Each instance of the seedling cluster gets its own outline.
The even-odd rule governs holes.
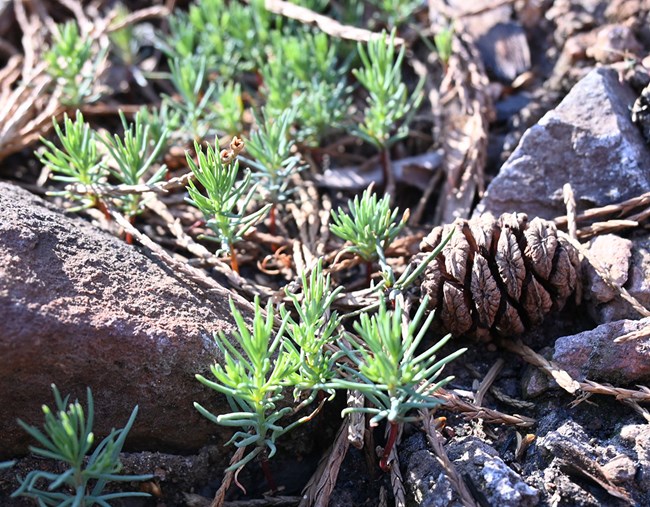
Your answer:
[[[450,380],[440,377],[443,367],[463,352],[459,350],[437,361],[434,355],[449,338],[420,350],[433,316],[425,317],[426,299],[411,317],[406,292],[439,250],[431,254],[415,269],[406,268],[396,277],[385,253],[406,226],[410,215],[393,207],[395,183],[391,165],[391,148],[409,136],[409,126],[422,101],[423,80],[413,86],[402,78],[406,48],[396,42],[396,29],[388,32],[383,28],[402,25],[421,2],[372,1],[365,4],[376,33],[367,41],[353,44],[267,11],[262,0],[241,1],[207,0],[191,4],[186,12],[177,11],[168,18],[168,33],[155,36],[155,48],[163,54],[162,72],[141,70],[140,42],[134,27],[126,25],[103,39],[93,39],[72,21],[58,27],[44,56],[55,87],[68,111],[53,122],[57,140],[44,139],[37,157],[63,187],[53,194],[66,198],[76,211],[98,208],[108,217],[121,212],[133,225],[146,208],[148,194],[167,191],[168,167],[184,170],[178,177],[186,201],[202,219],[206,229],[193,240],[217,242],[213,255],[229,255],[233,275],[243,276],[237,251],[241,242],[258,226],[277,238],[288,232],[284,218],[308,176],[351,142],[366,155],[378,153],[384,179],[329,214],[331,233],[338,239],[336,256],[318,258],[280,291],[279,301],[255,302],[250,324],[231,300],[230,311],[237,327],[230,337],[220,332],[214,339],[222,357],[210,367],[212,376],[196,375],[199,382],[227,397],[232,412],[216,415],[195,402],[196,409],[210,421],[236,429],[229,443],[246,452],[228,470],[239,470],[257,457],[266,471],[279,437],[316,416],[325,402],[341,391],[355,390],[365,397],[366,405],[344,409],[369,414],[371,427],[386,419],[391,428],[380,466],[385,469],[400,424],[413,420],[417,411],[438,406],[435,390]],[[45,431],[20,423],[41,445],[32,452],[67,463],[70,470],[60,475],[34,471],[25,478],[16,494],[34,497],[43,505],[103,505],[119,495],[101,493],[108,480],[143,480],[144,476],[119,476],[119,453],[137,412],[137,406],[125,427],[112,433],[93,450],[93,401],[89,390],[87,415],[78,402],[68,405],[55,388],[56,413],[45,407]],[[159,104],[127,114],[119,110],[118,134],[92,128],[78,108],[101,99],[102,88],[97,86],[98,71],[109,57],[123,62],[135,83],[150,94],[162,80]],[[347,290],[333,278],[332,263],[344,256],[366,263],[367,286],[374,303],[345,314],[335,305]],[[339,15],[343,23],[360,16],[364,4],[348,1]],[[328,152],[322,145],[346,134],[353,136]],[[328,1],[302,2],[315,11],[327,9]],[[116,9],[115,20],[128,19],[123,7]],[[38,489],[42,481],[50,481],[46,490]],[[378,262],[379,282],[372,280]],[[448,49],[443,38],[434,43]]]
[[[328,394],[331,400],[340,390],[356,391],[364,395],[370,405],[343,409],[343,415],[356,411],[371,414],[370,427],[375,426],[384,418],[390,423],[390,435],[380,463],[383,470],[389,470],[387,459],[395,443],[399,424],[418,419],[413,414],[420,410],[433,408],[442,402],[435,396],[435,390],[450,381],[451,377],[439,378],[444,366],[462,354],[466,349],[460,349],[437,361],[435,354],[449,340],[450,334],[422,352],[418,349],[434,316],[430,314],[421,325],[428,302],[425,297],[412,320],[405,310],[402,296],[397,297],[393,309],[381,296],[376,314],[362,313],[353,325],[354,332],[345,331],[340,316],[330,308],[341,288],[331,289],[329,276],[324,275],[320,261],[309,276],[302,274],[302,297],[288,292],[290,304],[280,306],[280,323],[276,329],[274,322],[277,313],[270,300],[264,310],[256,299],[253,322],[250,328],[231,300],[231,308],[237,327],[232,337],[239,347],[234,346],[222,332],[216,335],[215,340],[224,357],[210,368],[216,381],[197,374],[199,382],[226,396],[232,409],[230,414],[214,415],[195,402],[195,407],[206,417],[217,424],[240,428],[229,442],[238,447],[253,446],[246,456],[230,466],[230,470],[239,470],[257,456],[262,455],[262,463],[271,489],[275,489],[266,461],[276,453],[276,439],[300,424],[312,419],[326,401],[324,396],[313,406],[319,394]],[[278,403],[287,397],[291,388],[297,406],[278,408]],[[314,411],[300,418],[297,414],[309,407]]]

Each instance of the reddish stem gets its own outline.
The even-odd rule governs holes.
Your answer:
[[[277,234],[276,233],[276,205],[272,204],[269,215],[270,220],[269,227],[269,233],[273,235]]]
[[[200,219],[198,220],[197,220],[189,226],[188,231],[191,231],[196,228],[205,226],[206,222],[204,219]]]
[[[236,253],[232,245],[230,245],[230,260],[231,268],[235,273],[239,274],[239,266]]]
[[[384,472],[388,472],[390,470],[390,466],[388,462],[389,457],[397,439],[399,428],[398,424],[394,422],[390,422],[390,429],[388,439],[381,458],[379,465]]]
[[[128,245],[132,245],[133,243],[133,235],[129,232],[125,232],[125,241]],[[135,221],[135,216],[131,216],[127,218],[129,219],[128,220],[131,225],[133,225]]]
[[[276,493],[278,489],[270,469],[269,461],[265,454],[261,459],[260,462],[264,477],[270,489],[270,494],[272,495]]]
[[[112,219],[110,212],[104,201],[98,198],[97,198],[95,204],[96,208],[100,210],[108,221],[111,221]]]

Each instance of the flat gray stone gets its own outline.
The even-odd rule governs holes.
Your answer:
[[[484,197],[477,207],[476,214],[489,212],[496,216],[508,212],[526,212],[530,217],[538,216],[549,219],[566,213],[562,195],[563,184],[570,183],[574,191],[579,209],[615,203],[650,191],[650,152],[637,128],[630,120],[630,109],[636,97],[630,88],[620,83],[614,70],[601,68],[592,71],[576,84],[562,102],[525,133],[516,149],[502,167],[498,175],[490,184]]]

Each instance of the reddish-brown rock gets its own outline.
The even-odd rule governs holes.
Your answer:
[[[552,358],[553,362],[566,371],[574,378],[581,380],[587,379],[599,382],[607,382],[617,386],[645,384],[650,380],[650,364],[648,360],[650,348],[650,339],[642,338],[621,343],[614,342],[614,338],[639,330],[648,323],[646,319],[642,321],[623,320],[602,324],[594,329],[570,336],[559,337],[555,343],[555,350]]]
[[[132,447],[163,450],[188,451],[203,445],[215,434],[223,435],[224,429],[206,421],[193,407],[192,402],[197,401],[217,411],[228,410],[224,399],[195,380],[194,373],[205,372],[216,356],[212,333],[230,326],[228,302],[215,298],[145,255],[138,247],[131,246],[99,230],[78,217],[66,216],[55,207],[15,186],[0,183],[0,415],[0,455],[8,456],[25,451],[30,438],[15,422],[18,417],[32,423],[42,424],[41,404],[53,405],[50,383],[56,383],[63,394],[70,393],[85,403],[85,387],[91,386],[95,398],[96,434],[105,434],[113,427],[123,427],[135,403],[141,409],[128,441]]]

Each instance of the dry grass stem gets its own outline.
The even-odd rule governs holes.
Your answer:
[[[650,389],[644,386],[639,386],[639,390],[634,390],[614,387],[608,384],[601,384],[590,380],[586,380],[580,383],[580,389],[588,393],[614,396],[618,401],[631,400],[640,403],[650,403]]]
[[[485,376],[480,385],[475,395],[474,401],[477,406],[481,406],[483,404],[483,400],[488,391],[491,387],[499,373],[504,365],[504,359],[499,358],[493,365]]]
[[[638,207],[646,207],[650,206],[650,192],[648,192],[621,202],[622,203],[612,204],[587,210],[577,215],[575,220],[579,223],[596,219],[610,217],[614,215],[622,217],[630,213],[634,209]],[[555,222],[559,227],[563,227],[567,225],[567,216],[556,217]]]
[[[210,507],[223,507],[226,494],[231,485],[237,471],[229,471],[224,474],[224,477],[220,486],[216,493],[214,498],[210,504]],[[230,460],[230,465],[234,464],[241,460],[244,456],[246,449],[245,447],[239,447]]]
[[[440,407],[455,413],[462,413],[467,419],[481,419],[485,422],[493,424],[502,424],[511,425],[519,427],[528,427],[532,426],[537,422],[533,419],[525,416],[515,414],[513,415],[505,414],[496,410],[478,406],[464,400],[454,393],[443,389],[438,389],[434,395],[444,401]]]
[[[560,369],[555,365],[528,347],[519,342],[502,345],[507,349],[518,354],[528,363],[538,367],[549,376],[556,380],[559,378],[567,385],[562,387],[574,395],[578,390],[588,394],[599,394],[613,396],[620,401],[630,400],[638,403],[641,402],[650,403],[650,389],[640,385],[638,391],[615,387],[608,384],[602,384],[587,379],[581,382],[572,379],[566,371]],[[569,386],[572,390],[567,389]]]
[[[347,438],[350,444],[358,449],[362,449],[364,445],[365,421],[365,414],[358,412],[353,412],[348,415],[349,421]],[[363,407],[365,403],[365,396],[359,391],[348,391],[347,400],[347,407]]]
[[[502,340],[501,345],[506,349],[518,355],[527,362],[541,368],[557,382],[559,386],[571,394],[575,394],[580,388],[580,383],[573,379],[567,372],[537,353],[529,347],[525,345],[520,341]]]
[[[566,183],[563,187],[563,197],[564,201],[567,211],[567,221],[568,233],[571,238],[577,241],[576,207],[576,203],[574,193],[570,184]]]
[[[111,23],[107,29],[107,33],[111,33],[148,19],[163,18],[169,16],[171,11],[167,6],[157,5],[138,10],[130,13],[118,22]]]
[[[650,412],[646,409],[638,404],[639,403],[633,400],[626,399],[622,401],[629,406],[646,420],[646,422],[650,423]]]
[[[303,491],[303,496],[299,505],[301,507],[327,507],[336,483],[340,467],[347,453],[349,446],[348,434],[349,422],[349,415],[344,419],[331,446],[319,463],[317,469],[308,482]]]
[[[490,389],[490,393],[499,401],[501,402],[519,409],[523,409],[530,410],[534,409],[536,405],[535,403],[517,399],[507,395],[505,392],[493,385]]]
[[[638,227],[640,222],[647,219],[650,215],[650,191],[617,204],[613,204],[587,210],[575,216],[576,223],[593,222],[589,225],[579,229],[576,231],[577,237],[583,240],[599,234],[610,233],[621,231],[632,228]],[[554,220],[556,224],[559,228],[566,228],[568,225],[569,217],[566,215],[558,217]],[[607,219],[604,221],[594,221],[600,219]],[[638,208],[643,208],[638,211]]]
[[[440,436],[432,420],[432,416],[426,411],[421,411],[423,426],[430,447],[435,455],[438,462],[443,469],[447,478],[458,495],[461,502],[465,507],[479,507],[464,481],[449,458],[445,450]]]
[[[116,197],[135,194],[155,193],[164,195],[169,193],[170,191],[185,187],[193,176],[191,172],[182,175],[163,182],[156,183],[151,185],[142,184],[136,185],[128,185],[124,184],[116,185],[98,185],[88,186],[81,184],[67,184],[64,190],[79,194],[91,194],[99,196],[111,196]]]
[[[384,485],[380,486],[378,503],[378,507],[389,507],[388,494],[387,490],[386,489]]]
[[[650,337],[650,318],[645,318],[638,321],[640,325],[643,325],[640,329],[627,333],[618,337],[613,341],[616,343],[622,343],[636,340]]]
[[[403,478],[401,473],[397,451],[397,446],[395,445],[392,449],[389,458],[389,462],[391,466],[390,471],[390,476],[391,484],[395,501],[395,507],[406,507],[406,493]]]
[[[278,0],[265,0],[265,8],[271,12],[290,18],[309,25],[315,25],[322,31],[331,36],[344,39],[363,42],[367,42],[372,38],[379,37],[379,35],[369,30],[343,24],[329,17],[317,13],[309,9],[286,1]],[[404,39],[395,36],[395,44],[398,45],[404,44]]]

